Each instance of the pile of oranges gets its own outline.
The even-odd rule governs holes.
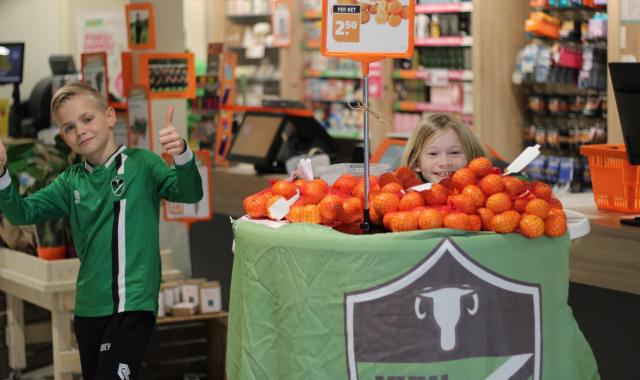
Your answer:
[[[467,167],[457,170],[451,177],[432,186],[429,190],[419,192],[408,189],[422,183],[410,168],[402,167],[390,173],[370,177],[370,214],[371,222],[393,232],[447,228],[472,231],[492,231],[503,234],[516,232],[533,239],[544,235],[552,237],[562,236],[567,230],[567,220],[561,203],[553,194],[550,186],[542,182],[531,182],[515,176],[502,176],[499,169],[493,167],[489,159],[481,157],[470,161]],[[299,191],[302,196],[291,208],[286,218],[291,222],[317,223],[331,226],[361,222],[364,204],[364,178],[345,174],[338,178],[332,186],[319,179],[308,181],[298,180],[294,182],[277,181],[269,189],[246,197],[243,204],[248,215],[254,218],[270,217],[268,207],[280,198],[289,199]]]

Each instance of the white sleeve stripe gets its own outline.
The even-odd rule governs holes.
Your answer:
[[[5,173],[0,178],[0,190],[3,190],[10,186],[12,181],[11,180],[8,169],[5,169]]]
[[[181,166],[181,165],[185,165],[187,163],[192,159],[193,155],[192,151],[188,146],[184,152],[178,155],[174,155],[174,160],[175,164]]]

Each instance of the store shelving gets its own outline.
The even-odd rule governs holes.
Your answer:
[[[529,41],[519,54],[517,69],[514,73],[514,82],[523,89],[525,116],[523,126],[523,142],[525,146],[536,143],[542,145],[542,154],[529,168],[528,174],[533,178],[568,187],[573,191],[581,191],[590,185],[587,160],[579,154],[580,146],[584,144],[606,142],[607,120],[607,86],[606,79],[607,45],[606,36],[607,26],[606,7],[578,5],[563,7],[550,7],[546,1],[539,1],[531,9],[531,14],[525,25]]]
[[[260,106],[263,100],[278,98],[281,94],[280,79],[281,81],[281,71],[280,48],[268,45],[269,37],[271,33],[271,3],[266,0],[247,1],[239,0],[227,0],[226,5],[226,19],[225,48],[238,54],[238,60],[236,68],[237,91],[236,104],[246,106]]]
[[[424,113],[448,113],[455,114],[471,126],[473,117],[472,90],[473,73],[471,59],[471,50],[474,44],[474,39],[471,32],[471,13],[475,7],[472,1],[450,2],[441,3],[427,2],[416,5],[416,25],[413,58],[404,60],[395,60],[391,74],[393,82],[394,94],[392,101],[392,109],[394,113],[393,130],[397,132],[409,133],[421,118],[414,116]]]
[[[316,0],[305,0],[302,5],[302,16],[300,20],[303,29],[302,50],[301,56],[303,99],[312,109],[316,118],[327,130],[333,137],[361,139],[362,131],[362,112],[357,110],[352,107],[362,99],[361,82],[361,69],[360,64],[345,58],[335,58],[325,57],[320,54],[321,22],[321,2]]]

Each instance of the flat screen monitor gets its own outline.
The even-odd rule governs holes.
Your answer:
[[[24,43],[4,43],[0,42],[0,84],[21,83],[23,78],[23,70],[25,46]]]
[[[53,75],[62,75],[73,74],[77,72],[77,71],[72,55],[53,55],[49,57],[49,64]]]
[[[623,137],[629,162],[633,165],[640,165],[640,63],[627,63],[617,62],[608,64],[611,76],[612,86],[614,90],[615,98],[622,130]]]
[[[270,155],[274,142],[283,121],[282,115],[264,113],[260,114],[246,113],[236,135],[233,140],[233,144],[229,152],[229,160],[247,162],[256,164],[265,163]]]
[[[260,173],[286,173],[286,160],[299,155],[311,155],[317,153],[326,153],[331,159],[335,157],[337,149],[332,139],[312,115],[301,115],[283,112],[259,111],[247,111],[244,116],[232,141],[232,145],[227,158],[230,161],[253,163],[256,170]]]

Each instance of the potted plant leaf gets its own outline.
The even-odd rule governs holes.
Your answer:
[[[47,145],[31,140],[18,140],[7,143],[8,166],[13,183],[19,184],[19,193],[23,196],[27,196],[36,192],[50,183],[68,167],[80,159],[71,152],[67,145],[57,136],[54,145]],[[45,259],[53,259],[64,258],[71,243],[68,218],[62,218],[57,220],[51,220],[35,226],[35,232],[36,250],[39,256]]]

